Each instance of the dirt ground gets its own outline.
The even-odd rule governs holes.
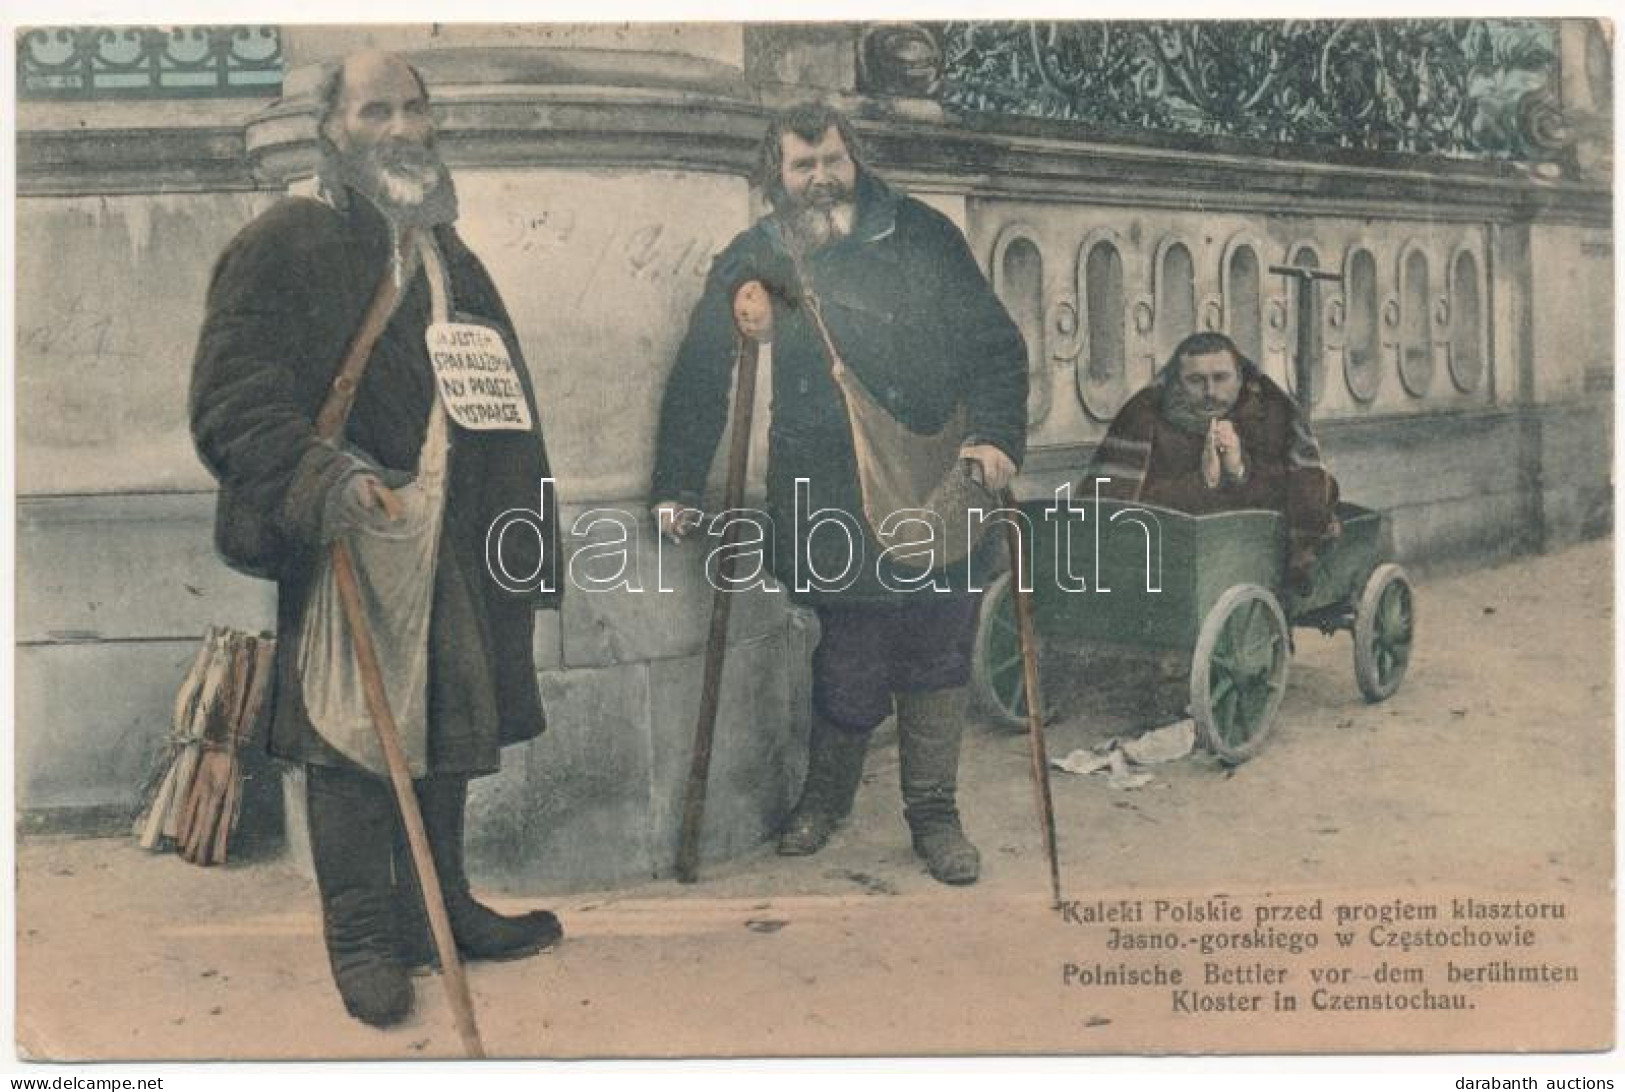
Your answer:
[[[1457,893],[1563,900],[1569,917],[1541,934],[1547,961],[1580,967],[1580,993],[1486,988],[1471,1019],[1374,1012],[1344,1019],[1316,1011],[1279,1019],[1171,1014],[1165,990],[1083,989],[1062,982],[1065,963],[1117,965],[1102,928],[1080,928],[1050,910],[1024,738],[981,724],[968,735],[962,781],[966,824],[984,852],[983,882],[960,890],[934,884],[911,855],[900,815],[895,744],[873,753],[854,821],[817,857],[781,860],[769,851],[710,869],[696,886],[667,883],[561,898],[493,899],[503,909],[548,903],[560,911],[568,937],[559,950],[534,960],[469,969],[485,1043],[493,1057],[666,1056],[1392,1049],[1407,1046],[1475,1050],[1603,1046],[1612,1030],[1613,715],[1611,542],[1594,542],[1558,554],[1421,582],[1419,643],[1406,685],[1384,705],[1366,705],[1354,686],[1349,637],[1301,633],[1276,736],[1256,759],[1233,771],[1199,755],[1154,768],[1154,782],[1133,792],[1112,791],[1099,776],[1053,776],[1064,891],[1073,900],[1231,897],[1242,901],[1435,899]],[[346,1017],[327,977],[312,886],[284,861],[206,871],[140,851],[127,839],[28,839],[18,846],[18,1054],[40,1060],[457,1056],[459,1048],[437,978],[418,979],[418,1012],[401,1028],[376,1032]],[[1119,692],[1076,685],[1048,737],[1053,756],[1130,728]]]

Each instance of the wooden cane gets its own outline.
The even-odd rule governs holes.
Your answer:
[[[1043,706],[1039,680],[1038,658],[1031,595],[1024,587],[1028,584],[1028,561],[1021,533],[1014,520],[1006,520],[1009,552],[1012,558],[1011,589],[1022,656],[1028,709],[1027,718],[1033,780],[1044,848],[1049,866],[1053,905],[1058,910],[1062,902],[1059,873],[1056,831],[1043,721]],[[1019,511],[1009,489],[1001,490],[1001,504],[1013,512]]]
[[[468,1058],[485,1058],[464,970],[460,962],[412,779],[383,683],[382,675],[360,598],[358,582],[350,553],[344,541],[335,541],[330,549],[333,573],[356,653],[368,710],[385,756],[391,781],[423,895],[449,1001]]]
[[[733,547],[738,541],[741,520],[734,518],[726,525],[714,591],[701,694],[685,798],[676,873],[679,883],[694,883],[698,877],[700,842],[720,691],[732,592],[730,588],[737,560]],[[733,399],[734,420],[730,443],[724,510],[732,513],[742,506],[750,443],[760,345],[756,340],[740,335],[737,340],[735,389]]]
[[[331,543],[330,556],[336,586],[356,654],[369,716],[382,748],[428,916],[450,1006],[467,1057],[485,1058],[466,978],[459,957],[406,757],[402,748],[361,599],[353,559],[343,539]],[[316,420],[316,432],[324,440],[334,440],[342,433],[370,352],[391,317],[401,289],[391,272],[384,274]],[[402,234],[401,253],[410,254],[413,240],[410,232]]]

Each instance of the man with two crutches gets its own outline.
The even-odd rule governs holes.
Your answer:
[[[756,179],[773,211],[731,243],[715,262],[671,374],[662,407],[651,497],[662,532],[678,539],[693,532],[711,462],[728,416],[731,380],[739,363],[753,376],[754,341],[772,345],[772,391],[767,484],[772,569],[793,598],[817,611],[822,633],[813,658],[813,712],[806,785],[778,840],[781,855],[817,854],[852,808],[872,730],[895,712],[898,721],[902,797],[913,846],[931,876],[946,884],[973,884],[980,874],[980,855],[964,831],[957,804],[958,765],[980,596],[973,590],[998,548],[993,534],[955,563],[945,563],[962,532],[968,487],[934,510],[929,467],[921,490],[889,489],[917,447],[976,478],[984,507],[995,510],[1025,451],[1028,355],[1021,335],[987,282],[959,231],[945,216],[891,187],[868,169],[847,119],[823,105],[807,105],[774,117],[763,140]],[[943,520],[939,544],[950,548],[921,571],[918,552],[887,545],[887,517],[900,502]],[[678,873],[691,880],[695,861],[713,700],[702,707]],[[724,626],[713,625],[706,680],[719,673],[725,637],[726,604],[718,604]],[[745,446],[735,437],[728,503],[737,505]],[[736,419],[750,412],[748,394],[734,394]]]
[[[553,537],[508,533],[488,551],[487,531],[505,510],[534,510],[548,471],[535,400],[510,319],[489,276],[452,227],[458,209],[452,181],[437,153],[427,89],[417,71],[394,55],[361,52],[339,64],[318,93],[318,196],[284,199],[240,232],[216,265],[194,365],[190,411],[198,452],[220,483],[216,543],[228,564],[278,583],[278,640],[270,750],[305,767],[310,837],[332,975],[348,1012],[373,1026],[398,1023],[414,1006],[411,972],[439,963],[467,1053],[481,1053],[460,959],[514,959],[550,947],[562,937],[559,921],[546,910],[504,917],[473,899],[463,867],[463,826],[468,780],[498,770],[500,746],[534,737],[544,728],[533,655],[534,609],[559,605],[557,513],[541,513]],[[476,404],[451,378],[476,353],[481,375],[501,374]]]

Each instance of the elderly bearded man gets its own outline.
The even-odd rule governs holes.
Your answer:
[[[1285,514],[1289,528],[1288,586],[1298,586],[1307,576],[1319,548],[1336,533],[1337,483],[1324,466],[1319,447],[1295,401],[1239,352],[1232,340],[1221,333],[1205,332],[1188,336],[1176,347],[1155,381],[1132,397],[1116,415],[1078,492],[1090,496],[1097,478],[1111,479],[1100,486],[1100,496],[1144,501],[1194,514],[1243,509],[1271,509]]]
[[[813,723],[806,786],[781,835],[780,854],[815,854],[852,808],[870,732],[897,708],[902,792],[913,844],[934,878],[950,884],[975,882],[980,855],[964,834],[956,805],[957,769],[978,597],[967,590],[969,567],[960,563],[934,575],[936,588],[905,591],[882,574],[874,531],[863,521],[858,462],[845,397],[833,373],[837,360],[889,415],[914,434],[940,433],[962,412],[968,427],[961,450],[993,490],[1008,483],[1025,451],[1027,356],[1021,335],[985,280],[959,231],[946,217],[885,184],[863,165],[852,130],[841,115],[823,106],[802,106],[774,119],[763,140],[757,178],[774,211],[734,240],[716,260],[677,357],[664,398],[651,494],[663,532],[679,537],[690,529],[682,511],[698,503],[727,413],[737,295],[743,332],[772,345],[772,413],[767,478],[775,571],[797,599],[816,608],[823,632],[813,660]],[[827,579],[856,554],[851,582]]]
[[[349,1013],[380,1027],[403,1019],[414,1003],[409,971],[434,961],[423,905],[359,682],[346,624],[335,604],[326,546],[343,537],[352,551],[389,698],[412,770],[458,950],[469,959],[513,959],[551,946],[562,936],[558,920],[546,910],[505,918],[472,898],[463,867],[463,825],[468,779],[497,770],[501,745],[533,737],[544,728],[532,646],[535,607],[557,605],[557,595],[517,593],[498,585],[487,570],[486,530],[504,510],[534,506],[548,469],[538,425],[478,432],[451,422],[430,361],[425,334],[450,319],[481,325],[501,338],[522,393],[513,415],[536,423],[534,400],[509,317],[486,271],[451,227],[458,209],[452,182],[436,151],[427,91],[418,73],[395,55],[364,53],[346,58],[321,92],[319,197],[283,200],[233,240],[216,267],[194,365],[190,415],[198,451],[222,485],[216,540],[228,563],[278,581],[278,637],[272,753],[305,765],[311,842],[332,974]],[[323,440],[314,424],[349,345],[384,278],[396,278],[398,303],[372,350],[340,442]],[[510,573],[551,573],[537,585],[556,589],[556,514],[547,512],[555,540],[507,534],[495,563]]]

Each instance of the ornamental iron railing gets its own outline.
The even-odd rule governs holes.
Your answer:
[[[20,99],[104,99],[212,96],[274,96],[280,92],[283,75],[281,36],[276,26],[194,26],[190,27],[87,27],[41,28],[19,31],[16,38],[18,94]]]
[[[1542,160],[1563,145],[1554,23],[1534,19],[1289,21],[898,24],[865,33],[862,68],[876,93],[930,94],[959,114],[1014,115],[1079,122],[1102,128],[1252,139],[1274,143],[1493,159]],[[897,84],[894,89],[875,84],[876,74]]]

